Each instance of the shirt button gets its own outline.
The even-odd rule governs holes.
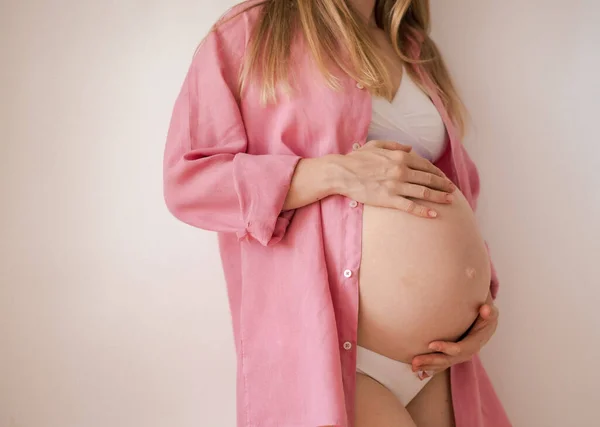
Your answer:
[[[352,208],[356,208],[358,206],[358,202],[354,200],[352,200],[349,204],[350,207]]]
[[[352,348],[352,343],[348,341],[343,344],[343,348],[346,350],[351,350]]]
[[[357,83],[356,87],[359,89],[362,89],[360,90],[364,89],[364,87],[361,83]]]
[[[348,269],[344,271],[344,275],[346,278],[350,278],[352,275],[352,271]]]
[[[361,145],[357,142],[353,144],[352,147],[353,150],[357,150],[361,148]]]

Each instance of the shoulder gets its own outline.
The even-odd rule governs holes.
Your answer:
[[[262,10],[262,5],[267,2],[264,0],[248,0],[240,3],[229,9],[213,26],[205,38],[200,44],[198,50],[201,50],[204,45],[211,45],[215,48],[228,50],[227,53],[236,56],[243,56],[251,36],[253,29],[258,21]]]
[[[197,76],[209,73],[221,76],[232,88],[236,85],[246,52],[254,27],[259,20],[264,0],[249,0],[238,4],[230,9],[213,25],[208,33],[195,50],[191,63],[189,73]]]

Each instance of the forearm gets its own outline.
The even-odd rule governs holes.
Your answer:
[[[303,159],[299,161],[294,173],[289,191],[284,204],[283,211],[291,210],[312,204],[331,195],[339,194],[343,171],[341,165],[343,160],[341,155],[328,155],[318,158]]]

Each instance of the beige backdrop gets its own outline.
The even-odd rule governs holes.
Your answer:
[[[2,0],[0,7],[0,201],[0,427],[161,427],[234,426],[234,357],[224,284],[213,234],[192,229],[171,219],[161,200],[161,156],[171,108],[197,42],[231,1],[199,0],[148,1]],[[501,327],[483,357],[516,427],[592,426],[596,419],[599,377],[595,362],[600,351],[597,266],[600,261],[599,121],[600,5],[591,1],[527,0],[433,0],[435,32],[469,108],[476,128],[466,142],[481,169],[483,185],[479,216],[502,278]]]

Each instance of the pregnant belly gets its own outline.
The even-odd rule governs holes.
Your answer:
[[[429,352],[428,345],[431,341],[442,340],[454,341],[466,331],[478,315],[479,306],[485,301],[488,294],[491,275],[488,254],[471,209],[463,195],[457,189],[453,204],[441,205],[425,202],[418,202],[436,209],[440,216],[433,220],[423,219],[397,210],[365,206],[363,220],[363,243],[360,273],[360,301],[358,335],[359,345],[394,359],[409,363],[415,355]]]

